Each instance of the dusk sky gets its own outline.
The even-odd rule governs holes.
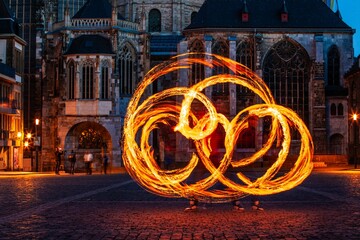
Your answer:
[[[343,18],[343,21],[351,27],[351,28],[356,29],[356,32],[354,36],[354,53],[356,57],[360,54],[360,19],[359,15],[360,11],[360,0],[338,0],[338,1],[340,12]],[[335,5],[335,9],[336,11],[336,7]]]

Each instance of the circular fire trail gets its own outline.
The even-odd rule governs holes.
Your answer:
[[[150,192],[166,197],[180,197],[189,198],[193,197],[204,202],[228,202],[249,195],[269,195],[289,190],[299,185],[310,174],[313,167],[312,161],[313,155],[313,144],[311,136],[305,124],[295,112],[283,106],[277,105],[269,89],[263,80],[245,66],[227,58],[211,54],[203,54],[201,58],[198,53],[189,53],[174,57],[170,60],[159,65],[150,70],[138,87],[129,103],[124,123],[123,138],[123,162],[129,174],[143,187]],[[171,170],[161,169],[154,157],[154,151],[149,140],[152,132],[162,126],[170,126],[170,122],[175,122],[176,126],[172,130],[194,142],[196,151],[189,160],[186,166]],[[229,120],[225,115],[218,112],[211,101],[205,93],[205,89],[220,84],[226,83],[239,85],[251,91],[257,95],[260,103],[252,105],[239,112],[233,119]],[[159,78],[167,74],[185,70],[190,71],[195,64],[211,69],[218,67],[226,68],[231,74],[220,74],[206,78],[190,87],[177,87],[169,88],[145,98],[147,88],[153,84]],[[249,118],[271,118],[271,126],[269,136],[261,148],[251,156],[235,160],[234,153],[239,136],[248,126]],[[274,146],[277,141],[280,149],[277,153],[277,159],[261,176],[255,179],[247,176],[240,171],[243,167],[250,165],[261,158]],[[211,161],[210,156],[213,150],[210,145],[211,134],[220,126],[226,131],[224,140],[225,152],[217,166]],[[300,145],[297,158],[291,169],[284,174],[280,170],[290,154],[291,135],[294,131],[298,133]],[[207,177],[191,183],[187,181],[193,173],[198,164],[202,164],[208,172]],[[193,101],[201,102],[206,109],[207,113],[200,117],[195,114],[191,108]],[[236,172],[235,179],[227,177],[227,172],[229,168]],[[178,104],[172,104],[167,100],[174,97],[183,100]],[[222,188],[216,188],[220,183]]]

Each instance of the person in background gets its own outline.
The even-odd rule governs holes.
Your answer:
[[[76,160],[76,156],[73,150],[72,150],[69,156],[68,155],[68,159],[70,163],[70,174],[72,174],[73,176],[75,167]]]
[[[59,171],[60,171],[61,160],[61,156],[63,153],[62,149],[57,147],[55,151],[56,159],[55,174],[60,175]]]
[[[105,154],[103,158],[103,168],[104,174],[107,174],[108,160],[109,160],[107,155]]]
[[[90,175],[90,164],[89,155],[89,151],[86,151],[84,155],[84,159],[85,169],[87,175]]]

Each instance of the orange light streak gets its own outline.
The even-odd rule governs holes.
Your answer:
[[[211,54],[205,54],[199,59],[199,53],[189,53],[174,57],[170,61],[162,63],[150,70],[138,87],[129,103],[124,124],[123,147],[123,160],[128,173],[143,187],[150,192],[166,197],[194,197],[203,202],[227,202],[250,194],[257,195],[267,195],[282,192],[298,186],[310,174],[313,167],[312,161],[313,155],[313,143],[312,138],[306,126],[299,116],[290,109],[276,104],[272,95],[265,82],[245,66],[227,58]],[[186,167],[171,170],[160,169],[154,158],[153,150],[149,142],[151,132],[163,125],[171,126],[170,122],[178,123],[173,130],[194,141],[197,152],[193,154]],[[231,83],[243,86],[256,94],[262,102],[248,107],[238,113],[230,122],[225,115],[217,112],[210,99],[203,93],[204,89],[221,83]],[[221,74],[209,77],[190,87],[173,87],[154,94],[145,99],[144,95],[148,87],[161,76],[177,71],[191,69],[193,64],[201,64],[209,68],[217,66],[226,68],[234,74]],[[267,141],[262,148],[249,157],[235,160],[233,156],[239,134],[248,127],[248,119],[255,116],[259,118],[272,117],[271,130]],[[263,176],[253,180],[238,171],[236,182],[226,177],[225,173],[229,167],[241,168],[253,163],[264,156],[271,148],[274,142],[281,140],[281,149],[278,153],[277,161],[267,169]],[[209,160],[212,151],[209,141],[210,136],[220,124],[226,132],[224,143],[226,151],[217,167]],[[290,152],[291,132],[294,128],[301,136],[301,145],[297,160],[294,165],[286,174],[279,176],[279,172]],[[185,183],[200,161],[211,175],[194,183]],[[203,104],[208,112],[198,119],[191,109],[191,104],[195,99]],[[167,100],[171,97],[184,97],[180,104],[170,104]],[[224,185],[226,189],[209,189],[219,182]]]

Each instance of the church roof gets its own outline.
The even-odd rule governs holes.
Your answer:
[[[112,45],[111,40],[107,38],[99,35],[82,35],[72,40],[68,49],[64,55],[79,54],[103,54],[108,55],[108,54],[112,55],[115,54],[112,49]]]
[[[288,29],[290,28],[303,29],[308,31],[312,29],[340,29],[350,31],[353,30],[346,24],[321,0],[286,0],[286,7],[288,15],[288,21],[282,23],[280,16],[284,8],[284,0],[246,0],[246,4],[249,15],[248,22],[242,21],[241,15],[244,5],[244,0],[206,0],[192,22],[185,30],[202,29],[232,29],[237,28],[244,29],[248,28],[253,29]]]
[[[347,78],[354,74],[360,74],[360,54],[356,59],[355,57],[354,63],[348,71],[347,72],[346,71],[345,78]]]
[[[88,0],[84,5],[73,17],[73,19],[79,19],[83,18],[83,19],[104,18],[111,18],[112,16],[112,6],[109,2],[108,0]],[[124,19],[119,13],[118,15],[118,19]]]
[[[19,26],[14,15],[8,7],[4,0],[0,0],[0,34],[14,34],[19,35]]]

